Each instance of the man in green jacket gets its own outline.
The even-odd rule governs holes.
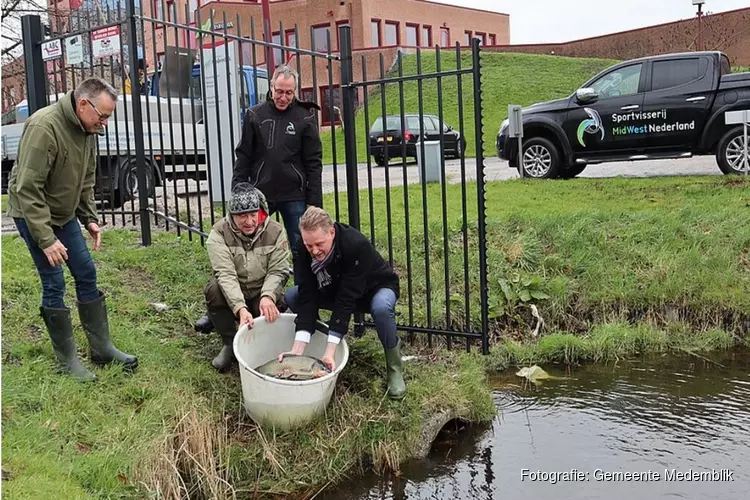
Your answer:
[[[102,79],[89,78],[55,104],[35,112],[26,122],[18,147],[18,157],[10,175],[8,189],[8,216],[13,217],[17,229],[27,244],[42,282],[42,303],[40,311],[49,333],[61,371],[69,373],[82,380],[96,380],[95,375],[85,368],[77,356],[69,310],[64,304],[65,282],[61,264],[66,263],[74,278],[80,319],[89,342],[91,361],[97,364],[120,363],[130,370],[137,368],[138,358],[115,349],[110,339],[104,296],[97,287],[96,269],[83,237],[80,225],[84,226],[93,239],[93,249],[97,251],[102,241],[94,200],[97,134],[103,131],[116,106],[117,92]]]
[[[287,238],[280,223],[268,217],[268,204],[263,193],[248,183],[239,183],[232,190],[228,206],[229,214],[214,225],[207,240],[207,248],[214,275],[204,291],[209,315],[223,341],[224,346],[211,364],[220,372],[225,372],[235,360],[232,344],[237,330],[236,320],[252,329],[254,317],[264,316],[267,321],[274,322],[285,309],[283,290],[290,275],[289,262],[290,252]]]

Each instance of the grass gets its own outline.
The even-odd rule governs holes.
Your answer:
[[[437,339],[433,350],[418,342],[406,350],[421,357],[407,365],[408,396],[401,404],[384,399],[383,354],[372,332],[353,343],[350,365],[342,376],[325,419],[290,433],[256,427],[242,412],[238,375],[218,376],[208,364],[220,347],[218,337],[194,334],[191,324],[203,311],[202,289],[209,274],[208,260],[199,242],[156,231],[152,247],[140,248],[138,233],[112,229],[105,234],[103,250],[95,255],[101,287],[107,294],[113,335],[120,349],[140,355],[140,370],[130,377],[117,368],[98,369],[99,383],[85,386],[53,373],[53,353],[37,311],[41,288],[23,241],[10,235],[2,237],[3,468],[13,478],[2,485],[7,498],[143,498],[158,490],[164,498],[201,498],[309,496],[363,468],[393,469],[418,446],[420,422],[441,410],[465,411],[470,420],[492,419],[494,411],[485,371],[535,363],[605,361],[656,352],[699,353],[746,343],[750,288],[750,182],[736,177],[656,178],[533,182],[520,180],[488,184],[488,256],[492,351],[489,357],[442,349],[443,339]],[[388,231],[390,227],[394,262],[402,277],[401,321],[426,324],[476,327],[478,319],[477,202],[467,205],[468,266],[463,263],[464,236],[460,185],[446,185],[447,226],[442,224],[441,188],[428,186],[427,245],[425,250],[420,185],[405,191],[412,213],[408,226],[403,216],[404,190],[393,187],[389,193],[391,220],[388,226],[386,190],[374,192],[375,244],[389,256]],[[539,340],[532,339],[530,305],[535,304],[547,324]],[[369,199],[362,195],[363,231],[370,235]],[[462,296],[465,266],[471,279],[468,309]],[[76,319],[76,340],[83,357],[86,343]],[[447,301],[443,252],[447,244],[449,265]],[[160,314],[150,304],[163,301],[171,308]],[[473,200],[476,186],[469,184],[468,199]],[[450,323],[445,317],[446,301],[451,307]],[[70,281],[67,302],[75,303]],[[428,290],[432,315],[426,316]],[[405,298],[411,285],[414,301]]]
[[[500,332],[509,329],[530,331],[535,323],[529,305],[536,302],[549,331],[585,332],[595,324],[624,320],[645,319],[662,325],[667,317],[690,323],[697,330],[718,328],[740,331],[750,316],[750,184],[740,177],[674,177],[645,179],[583,179],[545,182],[517,181],[490,183],[487,188],[487,252],[491,329]],[[421,186],[395,187],[374,193],[372,213],[366,195],[360,197],[362,229],[373,238],[383,255],[391,255],[405,291],[411,286],[413,300],[402,299],[399,311],[402,318],[424,325],[480,328],[477,234],[477,202],[468,201],[464,223],[461,184],[448,184],[444,198],[440,186],[430,184],[424,193],[428,203],[426,230]],[[476,198],[476,184],[466,185],[468,200]],[[469,278],[469,301],[465,300],[465,271]],[[403,216],[405,203],[409,203],[409,224]],[[347,205],[346,195],[340,197],[341,208]],[[376,222],[371,232],[371,212]],[[448,223],[443,225],[443,211]]]
[[[506,118],[508,104],[528,105],[532,103],[570,96],[585,80],[618,61],[612,60],[556,57],[541,55],[483,52],[481,56],[484,155],[494,156],[495,137],[502,121]],[[472,74],[461,76],[462,120],[459,119],[458,76],[442,77],[440,86],[435,78],[422,81],[422,101],[424,113],[439,115],[438,89],[440,88],[444,121],[462,132],[467,141],[467,156],[476,156],[473,83]],[[357,158],[359,162],[367,162],[366,145],[370,126],[382,112],[382,89],[371,86],[366,118],[364,104],[356,114]],[[386,115],[419,112],[419,83],[412,81],[403,84],[403,107],[400,102],[400,83],[387,84],[385,90]],[[345,164],[344,136],[341,128],[335,130],[335,149],[331,132],[321,133],[325,164],[333,163],[333,151],[337,164]],[[421,73],[436,72],[438,60],[433,50],[421,54]],[[457,69],[456,51],[442,51],[439,59],[441,71]],[[405,55],[402,59],[402,71],[405,76],[418,74],[418,59],[416,55]],[[461,68],[472,68],[471,53],[463,50],[460,60]],[[368,81],[376,80],[379,76],[375,68],[368,68]],[[388,72],[388,76],[398,76],[400,68],[396,65]]]
[[[53,373],[53,352],[37,313],[41,287],[21,238],[3,236],[3,469],[13,477],[2,485],[7,498],[143,498],[147,491],[161,490],[165,498],[228,498],[233,489],[265,492],[266,496],[287,497],[340,479],[356,465],[398,466],[399,458],[409,456],[418,439],[421,420],[438,411],[453,408],[473,420],[488,420],[495,414],[480,356],[456,353],[436,361],[418,361],[407,369],[409,396],[402,404],[384,399],[384,356],[373,333],[352,344],[352,365],[341,378],[326,419],[290,434],[256,427],[242,413],[238,375],[218,376],[208,363],[221,347],[216,336],[200,336],[192,331],[191,323],[202,313],[202,288],[210,272],[204,248],[168,233],[156,233],[153,246],[139,249],[137,233],[116,230],[105,233],[103,250],[96,255],[100,287],[107,293],[113,337],[121,349],[140,355],[140,369],[130,377],[117,367],[98,369],[99,383],[84,385]],[[75,319],[77,345],[82,356],[86,356],[84,335]],[[158,314],[150,303],[165,302],[171,309]],[[75,304],[70,282],[66,302]]]

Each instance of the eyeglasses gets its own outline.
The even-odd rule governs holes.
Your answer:
[[[294,90],[284,90],[282,89],[274,88],[274,91],[277,96],[284,96],[290,97],[290,98],[294,96],[295,92]]]
[[[85,99],[98,115],[99,115],[100,121],[105,121],[112,117],[110,116],[112,115],[105,115],[100,112],[96,106],[91,100],[87,99]]]

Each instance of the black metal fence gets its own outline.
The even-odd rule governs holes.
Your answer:
[[[426,334],[431,346],[437,334],[450,346],[461,337],[468,351],[474,342],[488,353],[488,301],[480,46],[476,39],[470,48],[352,50],[350,26],[339,26],[337,33],[310,27],[310,49],[302,48],[299,26],[256,29],[253,20],[215,18],[213,9],[204,20],[201,9],[184,13],[190,24],[171,22],[166,2],[152,12],[142,12],[134,0],[102,10],[92,3],[75,10],[61,24],[67,29],[44,40],[39,17],[25,16],[23,23],[30,113],[47,104],[88,76],[101,76],[122,92],[120,101],[100,143],[96,194],[104,224],[140,227],[143,245],[150,245],[152,226],[203,240],[219,217],[224,217],[244,111],[265,100],[273,68],[280,62],[293,66],[300,75],[299,99],[317,102],[323,152],[324,205],[337,219],[359,228],[394,266],[403,281],[398,311],[399,328],[404,332]],[[56,40],[66,45],[65,57],[42,61],[42,44]],[[69,65],[68,46],[77,34],[83,59]],[[358,317],[359,327],[368,325]]]

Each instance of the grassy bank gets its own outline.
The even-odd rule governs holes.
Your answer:
[[[22,239],[3,236],[2,302],[3,306],[3,468],[12,478],[2,484],[6,498],[144,498],[146,491],[160,490],[165,498],[176,498],[179,491],[190,491],[189,498],[226,498],[232,489],[280,497],[316,490],[359,466],[394,467],[418,445],[420,422],[438,411],[453,409],[477,420],[493,418],[494,408],[485,384],[484,366],[478,356],[456,354],[436,361],[414,361],[408,369],[409,398],[398,404],[384,398],[384,356],[373,334],[353,343],[351,364],[341,379],[325,420],[288,434],[254,426],[241,410],[239,375],[218,376],[208,363],[221,347],[215,335],[201,336],[192,331],[191,323],[202,313],[202,289],[209,272],[204,248],[170,234],[157,233],[152,247],[139,249],[137,233],[110,230],[104,236],[104,250],[96,255],[101,288],[108,294],[111,329],[119,347],[140,356],[141,367],[135,375],[127,376],[118,368],[99,369],[99,383],[85,386],[53,373],[53,352],[37,312],[41,287]],[[76,338],[80,353],[85,356],[85,339],[76,319]],[[164,302],[171,308],[159,314],[150,304]],[[73,286],[69,283],[67,302],[74,305]]]
[[[407,365],[408,398],[397,404],[384,398],[383,355],[372,332],[352,345],[351,363],[343,374],[325,420],[289,434],[260,429],[250,422],[241,409],[239,377],[217,375],[208,364],[220,347],[217,337],[197,335],[190,325],[203,311],[202,288],[210,271],[204,248],[172,234],[156,233],[153,246],[139,249],[137,232],[106,231],[103,250],[95,255],[101,287],[108,295],[111,326],[118,346],[141,357],[141,368],[129,377],[116,368],[98,370],[100,382],[85,386],[53,374],[53,353],[37,311],[41,289],[23,240],[8,235],[2,238],[3,467],[12,477],[2,485],[8,498],[141,498],[157,488],[168,498],[182,487],[194,498],[223,498],[233,490],[241,497],[308,496],[361,467],[393,468],[418,445],[420,421],[444,409],[467,409],[474,420],[490,419],[494,413],[484,370],[534,363],[604,361],[651,352],[700,352],[746,343],[750,293],[750,182],[739,178],[705,177],[697,178],[619,179],[535,182],[517,181],[488,184],[488,257],[491,312],[492,352],[489,358],[458,352],[426,349],[421,341],[406,350],[421,357]],[[465,240],[460,185],[446,186],[447,227],[442,224],[441,187],[430,184],[425,232],[420,187],[376,191],[373,201],[374,236],[381,253],[389,255],[389,228],[394,262],[402,278],[401,320],[426,324],[429,292],[432,326],[463,326],[468,311],[471,326],[478,327],[477,201],[468,202]],[[547,322],[539,340],[531,339],[533,303]],[[363,231],[371,234],[369,199],[361,198]],[[463,279],[465,267],[471,280],[468,309],[464,299]],[[83,356],[85,340],[76,318],[76,340]],[[151,303],[166,303],[171,309],[158,313]],[[409,224],[402,214],[405,201],[411,206]],[[69,280],[67,303],[74,304],[73,285]],[[449,262],[446,294],[445,261]],[[464,240],[469,260],[464,266]]]
[[[507,104],[529,105],[536,102],[569,96],[583,82],[617,61],[600,59],[569,58],[537,55],[483,52],[481,57],[483,100],[483,135],[486,155],[494,156],[495,137],[502,121],[507,115]],[[473,86],[472,75],[461,76],[461,89],[463,112],[463,120],[459,120],[458,78],[454,76],[442,78],[442,105],[444,121],[459,131],[461,122],[467,142],[467,156],[475,156],[475,131]],[[383,113],[380,87],[372,87],[368,102],[366,123],[364,106],[356,115],[357,156],[359,162],[367,162],[366,143],[370,127],[376,118]],[[335,150],[337,164],[345,164],[343,131],[337,128],[335,135],[336,149],[332,147],[331,132],[324,132],[322,136],[325,165],[332,163]],[[436,78],[422,81],[422,101],[425,114],[439,115],[438,86]],[[407,113],[419,113],[419,83],[411,81],[403,84],[403,110]],[[399,83],[386,84],[385,95],[386,114],[401,114]],[[421,67],[422,73],[434,73],[437,69],[437,59],[433,50],[422,54]],[[440,67],[443,71],[457,68],[455,51],[442,51],[440,59]],[[417,55],[405,55],[402,60],[403,75],[417,75]],[[471,52],[463,51],[460,62],[462,68],[471,68]],[[379,78],[378,68],[368,68],[368,81]],[[387,76],[397,76],[399,71],[397,64]]]
[[[549,331],[585,332],[598,323],[648,321],[660,326],[675,321],[689,324],[695,330],[725,329],[735,332],[746,331],[750,308],[750,181],[736,177],[674,177],[645,179],[583,179],[547,182],[517,181],[492,183],[487,186],[487,252],[491,329],[497,336],[510,331],[530,331],[535,323],[529,305],[536,303]],[[428,186],[426,226],[420,185],[375,192],[372,212],[366,194],[360,197],[362,229],[373,237],[384,256],[392,248],[395,265],[401,274],[403,289],[413,288],[413,299],[400,301],[400,315],[422,324],[462,326],[468,320],[474,328],[480,328],[476,184],[467,184],[466,231],[464,225],[461,185],[447,185],[444,211],[441,187],[433,184]],[[465,298],[465,268],[470,280],[468,304]],[[403,214],[406,202],[411,209],[408,224]],[[371,212],[376,222],[371,234]],[[343,195],[339,201],[345,208],[347,201]],[[449,224],[442,224],[443,211]],[[385,222],[389,212],[391,224]]]

